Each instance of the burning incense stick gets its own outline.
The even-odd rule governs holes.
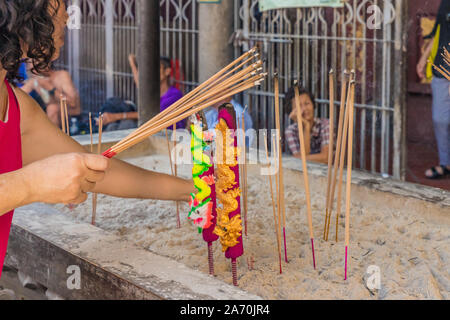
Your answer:
[[[347,168],[346,195],[346,203],[345,226],[345,280],[347,280],[347,272],[348,250],[350,239],[350,217],[351,195],[351,190],[352,168],[353,144],[354,112],[355,83],[356,82],[352,81],[351,86],[351,98],[349,106],[349,132],[348,145]]]
[[[279,78],[277,72],[274,76],[275,105],[276,130],[277,134],[276,144],[277,148],[278,160],[278,173],[277,171],[278,185],[277,191],[278,213],[279,217],[282,217],[283,221],[283,232],[284,246],[285,262],[288,263],[287,251],[286,228],[285,208],[284,197],[284,184],[283,169],[282,158],[281,135],[281,122],[280,117],[279,94]]]
[[[266,155],[266,157],[269,169],[268,177],[269,179],[270,191],[272,204],[275,232],[277,243],[278,248],[279,262],[280,274],[282,274],[282,268],[281,247],[281,239],[279,223],[276,212],[276,207],[274,199],[273,186],[272,180],[271,163],[268,151],[267,140],[266,134],[264,131],[264,140]],[[276,139],[272,139],[272,143],[274,143]]]
[[[98,137],[97,154],[101,154],[102,139],[103,121],[103,116],[100,112],[99,117],[99,128]],[[95,226],[96,222],[96,218],[97,200],[97,193],[93,193],[92,202],[92,219],[91,224]]]
[[[326,224],[327,222],[328,212],[330,204],[330,194],[332,174],[332,165],[334,149],[334,80],[333,69],[329,73],[329,97],[330,101],[329,106],[329,112],[330,120],[329,118],[330,126],[330,139],[328,157],[328,180],[327,184],[326,205]]]
[[[295,84],[295,99],[297,114],[297,118],[300,141],[300,145],[302,160],[303,172],[305,187],[305,193],[307,205],[307,215],[310,235],[311,241],[311,245],[313,262],[314,270],[316,267],[315,259],[314,242],[314,238],[312,220],[312,215],[310,195],[309,182],[308,176],[306,156],[305,145],[305,140],[303,132],[303,121],[302,112],[300,106],[299,91],[298,86],[299,85]]]

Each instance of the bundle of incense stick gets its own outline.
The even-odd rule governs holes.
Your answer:
[[[68,113],[67,103],[67,99],[65,96],[61,95],[60,98],[60,113],[61,119],[62,131],[66,134],[70,136],[69,118]]]
[[[270,188],[271,199],[272,203],[273,215],[275,231],[276,239],[278,250],[279,262],[279,266],[280,274],[282,274],[282,269],[281,246],[281,242],[280,221],[279,216],[277,216],[276,212],[277,210],[274,198],[273,186],[272,177],[273,174],[271,170],[271,163],[268,150],[266,133],[264,131],[264,142],[266,154],[266,158],[268,165],[269,171],[268,175]],[[275,144],[276,138],[274,137],[273,136],[272,141],[273,151],[275,148],[276,142]]]
[[[276,134],[275,147],[277,148],[278,164],[278,169],[276,178],[277,180],[277,202],[278,218],[280,222],[280,229],[281,227],[281,218],[282,220],[283,236],[284,244],[284,248],[285,262],[288,263],[287,250],[286,227],[285,205],[284,192],[284,183],[283,170],[282,157],[281,134],[281,122],[280,117],[279,94],[280,96],[279,87],[279,78],[277,73],[275,73],[274,78],[275,102]]]
[[[336,241],[338,241],[338,236],[339,218],[341,211],[342,185],[343,177],[343,172],[345,160],[349,122],[348,116],[350,103],[352,97],[350,87],[355,78],[355,73],[353,69],[351,73],[344,72],[341,93],[341,105],[338,128],[337,144],[333,170],[333,177],[331,181],[331,186],[329,186],[327,197],[327,212],[324,229],[324,240],[328,241],[330,223],[333,210],[334,196],[336,187],[336,183],[338,186],[338,192],[336,201],[337,205],[336,212]],[[339,181],[337,182],[337,176],[339,172]]]
[[[101,154],[102,139],[103,121],[103,117],[101,113],[99,115],[99,125],[98,123],[99,128],[98,137],[97,154]],[[96,216],[97,200],[98,196],[97,193],[93,193],[92,200],[92,217],[91,224],[94,225],[96,224]],[[92,124],[92,120],[91,113],[89,113],[90,128],[91,140],[91,153],[93,153],[93,145]]]
[[[264,80],[266,74],[262,72],[262,67],[263,63],[259,58],[259,54],[255,47],[231,63],[199,86],[166,109],[157,115],[107,151],[102,154],[109,158],[111,158],[156,133],[192,115],[229,97],[258,85]]]
[[[305,188],[305,192],[307,207],[307,216],[310,235],[311,243],[312,256],[314,269],[316,268],[315,256],[314,245],[314,238],[312,220],[312,214],[311,203],[308,174],[306,157],[305,140],[303,130],[303,118],[301,109],[300,104],[300,97],[299,93],[298,82],[295,82],[295,101],[297,117],[299,135],[300,139],[300,148],[302,160],[303,172]]]
[[[441,66],[443,65],[438,66],[434,65],[431,61],[429,61],[437,71],[443,75],[446,79],[450,81],[450,73],[447,68],[448,67],[450,67],[450,54],[446,48],[444,48],[444,53],[442,53],[442,58],[443,56],[444,61],[447,65],[447,67]]]

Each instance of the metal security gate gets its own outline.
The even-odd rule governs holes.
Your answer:
[[[79,89],[82,102],[83,112],[97,112],[106,99],[114,96],[133,101],[137,103],[137,90],[135,86],[128,60],[129,54],[137,54],[138,48],[139,10],[139,0],[71,0],[68,4],[78,6],[81,10],[81,30],[67,30],[66,45],[56,66],[69,70],[72,75],[75,84]],[[185,91],[189,90],[198,83],[198,61],[197,57],[198,37],[197,7],[196,0],[161,0],[160,4],[161,12],[160,18],[161,36],[161,55],[171,58],[177,70],[176,85]]]
[[[317,104],[317,116],[328,117],[328,72],[332,68],[336,75],[337,84],[336,93],[340,93],[341,76],[344,70],[356,70],[357,88],[355,120],[355,166],[370,171],[403,178],[404,153],[402,149],[403,106],[402,99],[404,56],[402,49],[404,41],[403,25],[406,3],[402,0],[347,0],[343,8],[312,8],[282,9],[259,12],[258,0],[235,0],[235,28],[243,45],[236,49],[236,57],[250,46],[259,44],[265,57],[267,70],[271,74],[278,72],[280,79],[280,91],[286,92],[296,79],[315,95]],[[243,98],[244,103],[248,103],[257,128],[274,128],[274,101],[272,76],[259,89],[248,92]],[[290,123],[285,112],[283,129]],[[284,100],[280,106],[284,111]],[[340,106],[339,98],[335,105]]]

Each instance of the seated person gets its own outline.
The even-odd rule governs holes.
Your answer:
[[[138,124],[137,117],[138,119],[138,114],[136,105],[131,101],[124,101],[123,99],[116,97],[107,99],[100,109],[103,119],[103,131],[110,131],[125,130],[135,128],[137,128]],[[98,118],[96,118],[97,126],[98,124]]]
[[[303,127],[306,149],[306,160],[324,163],[328,163],[329,140],[330,136],[329,119],[314,117],[315,104],[313,95],[303,88],[299,88],[300,98],[299,96],[301,110],[303,119]],[[295,103],[295,94],[294,87],[291,87],[286,94],[286,106],[285,110],[289,113],[289,118],[295,122],[285,130],[285,136],[286,142],[290,150],[294,157],[301,159],[300,143],[297,119],[297,109]]]
[[[220,106],[226,103],[232,104],[234,108],[236,113],[237,123],[237,128],[242,130],[241,118],[242,120],[242,114],[244,114],[244,118],[245,130],[253,129],[253,122],[251,117],[247,110],[246,110],[236,101],[230,97],[229,97],[214,105],[210,107],[205,110],[205,117],[207,122],[208,130],[214,130],[218,123],[218,110]],[[253,136],[249,136],[249,140],[247,144],[248,145],[252,146]]]
[[[177,101],[183,96],[182,92],[173,86],[171,86],[171,77],[172,71],[170,59],[166,57],[161,57],[160,64],[160,112],[164,110],[171,105]],[[126,112],[128,113],[116,115],[104,114],[104,125],[112,121],[119,121],[123,119],[138,119],[138,112]],[[129,61],[132,71],[134,79],[135,84],[139,89],[139,74],[138,67],[135,55],[131,54],[129,56]],[[177,129],[184,129],[186,120],[182,120],[176,124]]]
[[[71,78],[71,75],[66,70],[50,70],[47,75],[44,77],[31,74],[22,87],[23,90],[32,96],[46,113],[51,122],[61,128],[61,115],[60,102],[61,94],[67,98],[68,115],[73,117],[81,115],[81,107],[79,94]],[[28,69],[32,69],[30,65]]]

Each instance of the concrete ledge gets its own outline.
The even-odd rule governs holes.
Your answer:
[[[129,241],[90,225],[81,223],[75,223],[53,208],[43,204],[34,204],[19,209],[15,212],[6,261],[7,265],[18,269],[54,292],[67,299],[165,299],[196,300],[209,299],[232,300],[256,300],[261,298],[250,294],[207,275],[191,269],[180,263],[150,252]],[[68,266],[79,266],[81,273],[81,290],[71,290],[67,289],[67,281],[70,276],[67,272]]]

